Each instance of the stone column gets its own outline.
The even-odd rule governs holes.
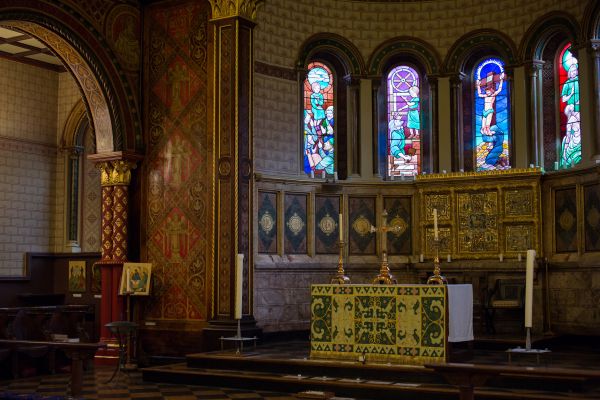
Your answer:
[[[438,106],[438,76],[431,75],[427,77],[430,90],[430,105],[429,116],[431,135],[430,155],[431,159],[430,165],[432,169],[428,172],[439,172],[439,129]],[[426,166],[422,163],[422,171],[426,171]],[[421,143],[422,147],[424,143],[424,138],[423,137]]]
[[[592,68],[594,85],[592,90],[593,94],[592,105],[593,103],[593,113],[592,111],[593,119],[592,124],[595,134],[591,136],[592,142],[592,153],[593,157],[596,161],[600,160],[600,40],[590,40],[590,47],[589,47],[592,59]]]
[[[466,78],[464,74],[460,72],[450,77],[451,93],[451,113],[450,117],[451,121],[451,149],[452,171],[457,171],[464,168],[464,150],[463,129],[462,96],[462,81]]]
[[[359,137],[360,115],[360,80],[355,77],[349,75],[344,77],[349,93],[348,110],[348,114],[350,118],[347,131],[348,149],[348,162],[349,170],[348,172],[351,177],[358,177],[360,174],[360,146]],[[347,174],[342,174],[343,176]]]
[[[245,335],[254,335],[256,331],[253,314],[252,278],[253,270],[252,237],[253,166],[252,119],[253,62],[253,27],[258,1],[236,0],[232,1],[212,0],[211,33],[214,37],[214,75],[211,80],[214,103],[211,117],[213,121],[216,148],[215,205],[217,212],[217,223],[215,227],[214,294],[209,326],[204,330],[205,345],[206,349],[219,347],[218,336],[235,336],[238,322],[234,319],[235,291],[235,273],[236,253],[244,254],[243,279],[243,331]]]
[[[379,124],[379,117],[378,94],[381,83],[381,77],[372,78],[372,149],[373,171],[374,177],[382,179],[388,173],[380,167],[387,164],[381,162],[379,155],[380,151]]]
[[[526,64],[526,76],[528,80],[527,84],[530,109],[528,121],[528,144],[529,150],[528,154],[529,162],[538,165],[543,166],[543,126],[541,119],[543,116],[542,110],[541,91],[540,73],[543,66],[544,62],[540,60],[534,60],[530,63]]]

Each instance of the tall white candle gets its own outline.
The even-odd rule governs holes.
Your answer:
[[[503,253],[499,253],[499,261],[502,262],[503,262]]]
[[[449,253],[447,256],[447,261],[448,263],[451,262],[451,256]]]
[[[424,255],[421,253],[419,257],[419,262],[422,263],[424,262]]]
[[[339,240],[342,241],[343,241],[343,215],[340,213],[338,217],[339,233]]]
[[[243,264],[244,254],[237,254],[236,260],[235,277],[236,288],[235,293],[235,302],[234,319],[242,319],[242,302],[243,268]]]
[[[437,209],[435,209],[433,210],[434,226],[434,236],[435,240],[438,240],[439,236],[438,235],[438,220]]]
[[[527,250],[526,268],[525,291],[525,328],[532,328],[532,317],[533,295],[534,262],[536,255],[536,250]]]
[[[520,253],[518,255],[518,262],[521,262],[522,261],[522,257]]]

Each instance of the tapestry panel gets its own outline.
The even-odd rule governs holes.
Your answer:
[[[572,188],[555,190],[555,208],[554,212],[555,230],[555,248],[557,253],[572,252],[577,252],[577,220],[576,189],[575,187]]]
[[[208,21],[211,6],[207,3],[184,2],[158,5],[146,8],[144,57],[147,61],[145,75],[146,95],[144,113],[148,130],[144,175],[148,207],[144,211],[148,262],[153,263],[153,291],[146,306],[147,317],[155,319],[206,320],[208,315],[209,273],[207,265],[213,265],[210,261],[212,248],[211,219],[213,177],[211,153],[213,136],[208,134],[207,113],[207,96],[208,90],[206,49],[208,45]]]
[[[388,254],[392,255],[399,254],[412,254],[412,197],[384,197],[384,209],[388,212],[387,225],[393,229],[387,235],[387,244]]]
[[[339,224],[340,200],[340,196],[329,196],[315,195],[315,249],[317,254],[339,254]]]
[[[272,192],[264,192],[258,191],[258,239],[258,252],[272,254],[277,253],[277,194]]]
[[[284,252],[287,254],[307,254],[307,196],[304,194],[285,194],[284,231]]]
[[[584,186],[584,220],[585,242],[585,251],[600,251],[600,185],[596,184],[594,185]]]
[[[375,247],[376,243],[375,234],[371,232],[371,227],[376,226],[375,217],[375,197],[348,197],[349,221],[349,254],[356,255],[371,255],[375,254]]]
[[[447,298],[445,286],[417,285],[311,285],[311,358],[321,358],[359,360],[360,356],[369,361],[389,362],[420,365],[432,362],[446,362],[446,339],[447,335],[446,310]]]

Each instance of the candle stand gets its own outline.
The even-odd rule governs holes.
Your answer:
[[[384,251],[382,254],[382,261],[379,274],[374,278],[373,283],[376,284],[387,284],[389,285],[397,283],[396,279],[392,276],[389,267],[387,257],[387,253]]]
[[[433,275],[430,276],[427,281],[427,284],[439,284],[437,285],[447,284],[447,281],[445,277],[441,275],[441,270],[440,266],[439,253],[440,241],[439,237],[434,239],[434,243],[435,253],[434,262],[433,260],[434,266]]]
[[[244,344],[246,342],[252,342],[255,349],[258,337],[257,336],[251,337],[243,337],[241,334],[241,319],[237,319],[237,331],[236,336],[226,337],[220,337],[221,345],[221,350],[224,350],[224,342],[232,342],[235,344],[236,350],[235,354],[240,356],[243,352]]]
[[[336,276],[331,279],[331,284],[350,284],[350,279],[345,274],[343,263],[343,259],[344,247],[345,242],[342,240],[338,241],[339,251],[338,267],[337,271]]]

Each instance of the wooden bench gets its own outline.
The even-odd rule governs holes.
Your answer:
[[[560,368],[536,367],[525,367],[479,364],[453,363],[444,363],[442,364],[426,364],[425,367],[434,370],[443,376],[449,383],[458,387],[460,394],[460,400],[474,400],[474,388],[483,386],[491,378],[499,376],[513,377],[517,376],[524,377],[569,380],[600,380],[600,370]]]
[[[33,347],[47,347],[54,350],[59,349],[65,353],[71,360],[71,395],[75,397],[80,395],[82,391],[83,371],[84,360],[93,358],[97,350],[105,348],[106,344],[101,342],[95,343],[72,343],[64,342],[42,341],[14,340],[6,339],[0,339],[0,347],[9,348],[12,352],[14,357],[16,357],[17,348],[30,346]]]

